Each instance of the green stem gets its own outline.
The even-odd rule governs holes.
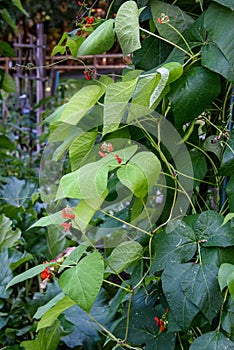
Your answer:
[[[168,22],[164,24],[166,24],[167,25],[177,33],[181,38],[184,42],[188,49],[190,53],[190,57],[194,57],[193,51],[191,49],[187,41],[184,37],[180,32],[181,31],[179,31],[172,25]]]
[[[114,286],[124,290],[129,293],[132,291],[128,288],[126,288],[121,285],[119,285],[113,282],[103,279],[103,282],[107,283]]]
[[[181,340],[180,333],[178,333],[178,338],[181,349],[182,350],[184,350],[184,348]]]
[[[194,55],[184,49],[176,44],[160,36],[145,29],[141,27],[140,26],[140,30],[159,39],[164,41],[170,44],[183,52],[191,58],[193,58]]]
[[[131,304],[133,296],[133,290],[131,290],[129,301],[128,306],[127,313],[126,324],[125,333],[124,342],[128,341],[127,340],[128,334],[129,329],[130,317]]]
[[[221,327],[222,320],[222,316],[224,307],[224,305],[226,301],[228,294],[229,291],[227,287],[224,295],[224,297],[223,302],[221,306],[220,311],[219,323],[217,329],[219,331]]]

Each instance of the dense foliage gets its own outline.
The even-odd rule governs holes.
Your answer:
[[[234,16],[232,2],[227,0],[174,2],[153,0],[117,1],[111,3],[106,19],[94,18],[90,15],[79,23],[74,31],[64,33],[59,43],[54,47],[53,54],[70,52],[75,59],[82,60],[82,55],[107,52],[118,42],[125,57],[132,61],[119,77],[102,76],[84,67],[88,83],[49,115],[45,121],[49,128],[49,137],[38,168],[40,195],[35,192],[34,181],[23,173],[3,175],[6,183],[2,188],[0,258],[2,269],[0,280],[1,297],[0,340],[7,349],[50,350],[69,348],[78,349],[193,350],[234,349],[233,317],[234,279],[234,221],[233,182],[234,156],[233,107],[233,24]],[[7,147],[6,156],[10,155],[11,149]]]

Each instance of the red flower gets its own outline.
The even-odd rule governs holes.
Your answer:
[[[69,219],[73,219],[71,220],[75,219],[74,208],[73,208],[69,206],[66,206],[68,207],[62,209],[62,217],[66,219],[68,218]]]
[[[71,224],[69,221],[68,223],[66,222],[64,223],[62,223],[62,225],[64,228],[64,232],[68,232],[66,231],[70,230],[71,226]]]
[[[154,319],[156,322],[156,326],[157,328],[160,324],[160,319],[158,317],[154,317]]]
[[[115,157],[119,165],[120,163],[121,165],[122,160],[118,155],[117,153],[115,156]]]
[[[83,6],[84,4],[84,2],[80,1],[79,1],[76,3],[80,6]]]
[[[49,267],[46,267],[40,274],[42,280],[48,279],[46,280],[48,280],[52,278],[53,276],[54,275],[50,272]],[[44,264],[46,263],[48,262],[44,262]]]
[[[107,155],[108,154],[100,151],[98,152],[101,157],[106,157]]]
[[[108,152],[112,152],[113,151],[113,147],[111,143],[109,143],[108,146],[107,150]]]
[[[86,23],[88,24],[92,24],[94,21],[95,20],[94,17],[91,17],[87,16],[86,19]]]
[[[93,69],[87,69],[85,70],[84,71],[85,79],[88,80],[92,80],[93,75],[95,74],[95,70]]]
[[[163,24],[162,20],[160,19],[162,18],[158,18],[157,20],[159,24]]]

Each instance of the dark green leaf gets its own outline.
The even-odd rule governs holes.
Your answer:
[[[190,155],[191,159],[193,165],[194,175],[193,175],[195,179],[194,182],[194,186],[198,186],[200,185],[200,181],[196,181],[196,179],[201,180],[203,180],[207,172],[207,167],[206,158],[201,152],[196,149],[194,149],[190,151]]]
[[[186,331],[190,326],[194,318],[199,312],[199,308],[193,303],[189,299],[184,292],[182,288],[182,282],[185,274],[191,271],[192,263],[180,264],[175,263],[167,266],[162,275],[162,282],[163,290],[169,305],[169,321],[168,328],[170,332],[178,331],[182,330]]]
[[[215,46],[209,46],[208,52],[208,57],[202,57],[202,64],[211,69],[216,65],[216,70],[220,73],[227,73],[223,76],[233,82],[234,82],[234,47],[232,38],[234,34],[233,24],[234,18],[234,12],[229,9],[228,8],[215,3],[212,3],[206,11],[205,16],[204,25],[209,35],[210,41],[212,41],[219,50],[220,51],[212,49],[213,58],[209,50]],[[221,57],[222,54],[224,57],[221,62],[217,64]],[[205,48],[201,55],[205,54],[207,55]],[[221,63],[225,68],[220,67]],[[228,73],[228,66],[231,69]],[[215,20],[215,26],[214,23],[214,18]]]
[[[234,348],[234,342],[233,342],[222,333],[217,331],[217,332],[213,331],[205,334],[204,334],[196,339],[195,340],[190,347],[189,350],[233,350]]]
[[[164,231],[159,233],[155,235],[153,242],[153,258],[151,268],[151,272],[154,273],[162,270],[170,266],[175,263],[180,263],[189,261],[194,255],[196,251],[196,239],[194,234],[191,228],[185,223],[182,222],[177,225],[173,231],[169,232]]]
[[[15,32],[17,28],[13,19],[12,18],[12,17],[6,8],[2,8],[4,9],[1,9],[0,15],[1,15],[3,21],[7,23]]]
[[[230,177],[227,184],[226,189],[227,196],[228,198],[229,206],[231,211],[234,212],[234,176],[230,176]]]
[[[174,43],[177,43],[181,42],[181,38],[177,32],[172,28],[166,24],[158,24],[158,18],[160,18],[162,13],[169,16],[169,24],[176,28],[180,33],[184,33],[192,24],[194,20],[177,6],[172,5],[156,0],[151,0],[150,5],[151,3],[151,9],[153,17],[154,23],[160,35],[165,38]]]
[[[185,72],[183,76],[171,85],[171,89],[168,96],[171,102],[176,124],[179,128],[180,127],[187,122],[192,120],[196,117],[200,115],[211,103],[218,95],[220,91],[220,80],[218,75],[202,67],[197,66],[192,68]]]
[[[6,290],[7,284],[9,283],[13,276],[12,272],[10,268],[10,260],[8,255],[8,251],[6,248],[4,251],[0,253],[0,264],[1,268],[0,281],[0,294],[2,299],[6,299],[10,297],[11,292],[10,290]]]
[[[232,0],[212,0],[215,1],[217,3],[218,3],[229,8],[233,11],[234,9],[234,4]]]
[[[163,64],[169,54],[171,50],[171,45],[168,44],[163,42],[163,41],[158,39],[151,36],[148,36],[142,43],[142,48],[134,52],[133,57],[133,62],[135,66],[137,69],[141,69],[147,71],[160,65]]]
[[[223,217],[214,211],[203,211],[199,216],[194,227],[196,236],[199,241],[203,241],[204,239],[203,246],[206,247],[226,247],[234,245],[234,239],[233,230],[229,222],[223,225]]]
[[[229,176],[233,175],[234,171],[234,130],[230,133],[230,137],[225,148],[222,159],[221,164],[221,166],[219,170],[220,174],[223,175]]]
[[[181,286],[184,293],[187,298],[200,309],[200,310],[211,323],[213,319],[218,313],[223,299],[219,289],[218,280],[218,268],[212,265],[193,264],[184,274],[181,282]]]
[[[35,185],[29,182],[30,181],[20,180],[15,177],[9,177],[8,180],[7,184],[1,186],[0,192],[5,201],[11,205],[18,207],[22,206],[30,197],[35,190]]]

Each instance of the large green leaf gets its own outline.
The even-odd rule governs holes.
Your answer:
[[[104,22],[97,27],[80,46],[78,51],[78,55],[81,56],[97,54],[101,54],[111,49],[111,48],[114,44],[115,40],[115,34],[113,26],[114,26],[114,21],[113,19],[109,19]]]
[[[234,266],[233,264],[225,263],[221,265],[219,270],[218,279],[221,290],[223,290],[227,286],[231,295],[232,301],[234,298]]]
[[[16,92],[16,86],[15,81],[11,76],[9,73],[5,72],[4,73],[3,80],[1,82],[1,88],[7,92]]]
[[[171,50],[171,46],[163,41],[153,37],[154,36],[150,36],[143,40],[141,49],[138,50],[134,52],[133,57],[133,62],[136,68],[139,69],[143,69],[144,71],[148,71],[164,63],[164,62],[168,56]]]
[[[190,269],[189,269],[183,274],[183,278],[181,282],[181,286],[184,293],[187,298],[200,309],[200,310],[211,323],[213,319],[218,313],[223,299],[219,289],[218,280],[218,267],[211,265],[193,264]]]
[[[20,0],[11,0],[14,5],[23,13],[28,16],[28,15],[25,9],[24,9]]]
[[[220,91],[220,80],[217,74],[197,65],[186,71],[183,76],[171,85],[171,89],[168,95],[169,99],[170,99],[175,120],[175,124],[179,127],[188,122],[192,120],[196,117],[200,115],[205,109],[209,107],[211,103],[218,95]]]
[[[107,185],[108,173],[109,171],[119,167],[120,166],[112,153],[110,153],[105,157],[96,162],[89,163],[80,168],[76,171],[68,174],[62,177],[57,194],[57,199],[67,197],[71,198],[88,199],[92,199],[96,198],[98,199],[105,198]],[[131,146],[121,150],[116,151],[124,164],[137,150],[137,145]]]
[[[68,124],[76,125],[84,116],[89,110],[92,107],[96,104],[100,97],[104,94],[105,90],[103,86],[101,85],[90,85],[84,87],[75,94],[66,105],[66,106],[62,112],[62,114],[60,118],[60,121],[62,121]]]
[[[198,180],[203,180],[207,172],[207,168],[206,157],[203,155],[204,154],[196,149],[192,149],[190,152],[190,155],[193,166],[194,172],[193,177],[194,175],[194,186],[198,186],[200,185],[200,181]]]
[[[229,223],[223,224],[223,217],[214,211],[203,211],[199,216],[194,227],[196,237],[199,241],[203,241],[203,247],[228,247],[234,245],[234,240],[233,229]]]
[[[48,215],[41,218],[33,224],[30,228],[30,229],[34,227],[45,227],[51,225],[60,225],[64,222],[64,218],[62,216],[62,211],[60,211],[53,214]]]
[[[34,319],[39,319],[49,310],[54,306],[61,300],[64,299],[65,295],[62,291],[61,293],[59,293],[51,299],[45,304],[39,307],[36,312],[33,316]],[[53,322],[51,322],[48,326],[52,325]],[[39,330],[39,326],[38,324],[38,328]],[[41,328],[43,328],[42,326]]]
[[[232,38],[233,38],[234,32],[233,21],[234,23],[234,12],[228,8],[215,3],[212,3],[206,11],[205,16],[204,25],[209,35],[208,47],[205,46],[202,51],[202,64],[208,68],[217,72],[221,74],[232,82],[234,82],[234,46]],[[209,41],[212,41],[214,45],[210,44]],[[215,20],[215,26],[214,23],[214,18]]]
[[[123,271],[126,268],[132,263],[142,258],[143,252],[143,248],[138,242],[132,241],[127,241],[120,244],[115,248],[113,250],[107,261],[108,266],[107,267],[106,272],[119,273]]]
[[[91,132],[86,132],[76,138],[71,145],[69,149],[69,156],[71,164],[71,168],[73,172],[74,171],[77,170],[80,166],[81,162],[91,149],[94,144],[97,137],[97,132],[95,131],[89,131]]]
[[[180,33],[183,33],[193,24],[194,20],[177,6],[172,5],[156,0],[151,0],[150,4],[153,17],[154,23],[160,35],[165,38],[174,43],[180,43],[181,39],[180,35],[172,28],[166,24],[158,24],[158,18],[160,18],[162,13],[169,16],[169,24],[176,28]]]
[[[47,328],[40,330],[38,334],[37,339],[33,340],[25,341],[21,342],[21,344],[24,348],[26,350],[56,350],[60,341],[61,333],[60,323],[58,319],[50,328]]]
[[[132,344],[139,347],[139,345],[146,350],[174,350],[175,346],[175,334],[166,332],[160,333],[158,336],[158,327],[156,327],[154,318],[156,316],[160,317],[165,311],[161,305],[154,307],[157,303],[157,297],[159,297],[157,290],[153,289],[146,290],[141,288],[140,291],[135,291],[132,301],[130,311],[130,321],[129,326],[127,326],[127,319],[126,315],[115,324],[113,332],[119,339],[124,339],[126,331],[126,327],[128,327],[128,336],[127,340]]]
[[[60,293],[60,294],[50,301],[42,310],[43,314],[41,319],[38,324],[37,329],[37,331],[43,328],[52,326],[54,322],[61,313],[69,308],[74,305],[75,305],[75,301],[70,298],[62,293]],[[41,316],[41,313],[37,315],[37,316]],[[47,308],[46,312],[43,311]],[[34,317],[36,318],[36,314]]]
[[[120,7],[117,13],[115,21],[115,28],[116,34],[124,56],[125,56],[137,50],[141,47],[140,39],[139,24],[139,14],[137,5],[135,1],[130,0],[123,3]]]
[[[234,342],[232,341],[228,338],[222,333],[217,331],[211,331],[213,332],[209,332],[202,335],[196,339],[194,341],[190,347],[189,350],[233,350],[234,348]]]
[[[131,190],[136,197],[143,198],[148,194],[151,188],[157,181],[160,173],[161,167],[160,161],[158,159],[153,153],[145,151],[138,153],[132,157],[128,163],[117,170],[117,175],[120,181],[127,187]]]
[[[94,349],[101,338],[101,332],[99,332],[100,328],[89,316],[86,312],[81,309],[78,305],[76,305],[64,311],[65,319],[72,324],[73,332],[67,335],[61,339],[69,348],[75,348],[81,346],[85,349]],[[111,324],[110,322],[112,318],[111,315],[109,303],[109,299],[107,293],[103,290],[101,290],[90,312],[91,315],[101,324],[108,329]]]
[[[69,268],[69,269],[62,273],[59,279],[59,285],[66,295],[67,295],[78,304],[81,308],[87,312],[91,310],[93,304],[99,292],[103,280],[104,268],[104,264],[103,260],[101,256],[98,252],[93,252],[95,253],[91,253],[81,260],[76,267]]]
[[[153,258],[151,268],[151,272],[154,273],[162,270],[174,263],[181,263],[189,261],[194,255],[196,251],[196,238],[194,233],[192,229],[185,223],[181,222],[181,223],[177,225],[173,231],[169,232],[165,232],[165,230],[155,235],[153,242]]]
[[[9,177],[8,180],[7,184],[1,186],[0,191],[1,194],[5,202],[16,207],[19,207],[23,205],[32,195],[35,190],[35,185],[25,180],[20,180],[15,177]]]
[[[66,137],[63,137],[61,145],[58,146],[55,150],[52,157],[53,160],[57,161],[63,157],[65,153],[65,152],[76,139],[82,134],[82,130],[81,129],[76,127],[73,125],[68,124],[68,127],[65,127],[64,124],[62,124],[56,129],[55,133],[56,135],[59,131],[59,130],[63,132],[61,129],[66,129],[66,136],[64,135]],[[52,135],[52,140],[53,138],[53,133]]]
[[[212,0],[215,1],[217,3],[218,3],[229,8],[233,11],[234,9],[234,4],[232,0]]]
[[[98,197],[94,198],[86,199],[87,200],[82,199],[76,207],[74,211],[75,215],[76,215],[75,220],[73,226],[74,227],[78,229],[82,232],[85,232],[90,222],[97,210],[99,210],[104,200],[104,198]],[[89,245],[90,243],[85,239],[84,243]]]
[[[104,101],[104,124],[103,135],[113,131],[117,129],[126,110],[130,99],[132,95],[136,85],[138,79],[133,79],[135,80],[131,80],[120,82],[114,84],[110,84],[107,88]]]
[[[19,240],[21,236],[21,232],[19,228],[17,228],[14,232],[12,229],[12,222],[9,218],[4,215],[0,215],[0,251],[4,250],[2,249],[4,248],[13,247]]]
[[[170,311],[169,314],[169,320],[168,329],[170,332],[174,332],[182,330],[186,331],[190,326],[194,318],[199,312],[199,308],[187,297],[182,288],[182,284],[183,278],[187,271],[190,272],[193,265],[191,263],[181,264],[174,263],[167,266],[162,275],[162,285],[164,293],[168,302]]]

